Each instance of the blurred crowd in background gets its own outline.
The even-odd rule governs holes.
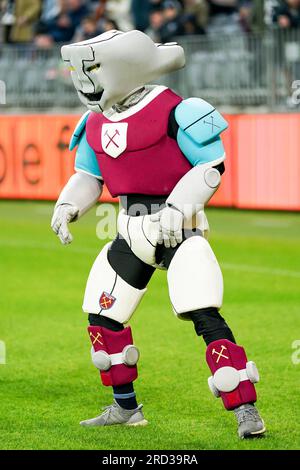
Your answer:
[[[257,32],[273,25],[285,29],[296,28],[300,26],[300,0],[0,0],[0,21],[2,33],[2,42],[9,43],[34,43],[39,47],[49,48],[56,43],[85,40],[112,29],[119,29],[125,31],[135,28],[144,31],[156,42],[168,42],[179,36],[188,35],[209,35]]]

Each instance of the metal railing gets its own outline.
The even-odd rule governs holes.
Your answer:
[[[299,110],[297,89],[300,84],[296,82],[300,77],[300,30],[270,30],[260,34],[244,34],[226,35],[214,37],[204,36],[181,37],[177,41],[186,49],[187,65],[183,70],[162,78],[161,82],[173,88],[184,96],[198,96],[212,102],[216,105],[242,107],[263,106],[269,110]],[[40,50],[32,46],[16,46],[3,46],[0,51],[0,78],[6,85],[6,106],[10,108],[20,107],[26,109],[59,107],[68,110],[80,106],[76,93],[70,79],[69,74],[60,58],[59,47],[48,50]]]
[[[190,96],[200,96],[219,105],[244,107],[262,105],[270,110],[297,109],[295,89],[297,85],[296,81],[300,79],[300,30],[270,30],[263,34],[226,36],[215,38],[207,38],[197,41],[193,38],[183,40],[188,59],[187,65],[183,75],[178,82],[182,90]]]

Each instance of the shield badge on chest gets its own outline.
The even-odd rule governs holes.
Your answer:
[[[106,123],[102,125],[101,138],[101,142],[103,150],[106,154],[116,159],[120,154],[124,152],[127,146],[127,135],[128,123]]]

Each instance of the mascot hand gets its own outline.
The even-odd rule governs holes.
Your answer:
[[[152,222],[159,222],[160,227],[158,241],[159,244],[164,244],[167,248],[171,247],[173,248],[177,246],[177,244],[181,243],[183,238],[182,235],[184,216],[180,211],[175,208],[167,206],[163,209],[155,214],[154,213],[151,217]]]
[[[52,230],[58,235],[62,244],[69,244],[72,242],[73,238],[68,228],[68,223],[72,222],[77,217],[79,210],[74,206],[70,204],[61,204],[55,208],[51,223]]]

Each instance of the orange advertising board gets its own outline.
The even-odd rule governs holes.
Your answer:
[[[300,114],[271,114],[269,115],[229,115],[225,116],[229,123],[229,128],[224,134],[224,142],[226,153],[226,171],[222,178],[222,185],[211,201],[210,205],[257,209],[300,210],[300,139],[299,134]],[[64,185],[73,172],[75,152],[68,151],[69,140],[79,117],[75,115],[1,115],[0,120],[0,198],[50,200],[55,200]],[[102,198],[107,201],[113,200],[106,189]]]

